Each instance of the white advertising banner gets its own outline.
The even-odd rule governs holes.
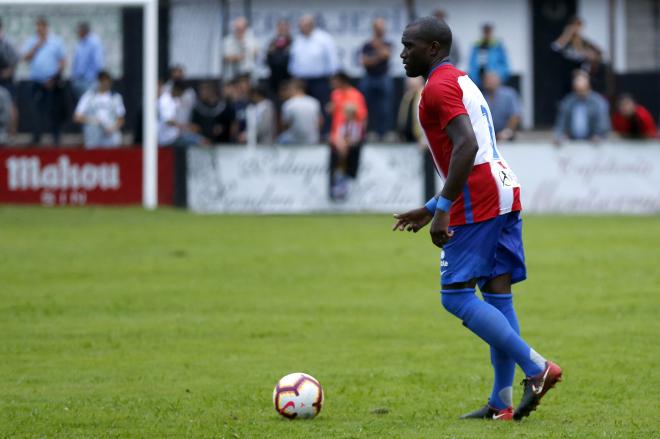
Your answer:
[[[421,156],[414,145],[368,145],[363,148],[359,175],[345,202],[331,202],[328,196],[328,149],[324,146],[289,148],[262,148],[253,150],[237,147],[210,149],[191,149],[188,154],[188,204],[191,209],[198,212],[243,213],[374,212],[389,213],[420,206],[424,201]],[[523,210],[528,213],[595,214],[651,214],[660,212],[660,143],[641,144],[621,142],[602,145],[572,144],[558,148],[548,144],[502,144],[499,148],[521,181]]]
[[[296,213],[319,212],[395,212],[419,206],[423,193],[421,174],[421,155],[415,146],[367,146],[363,148],[358,178],[351,184],[347,200],[334,202],[329,199],[329,175],[328,171],[329,151],[327,146],[246,149],[229,147],[214,149],[190,149],[187,156],[188,164],[188,206],[198,212],[245,213]]]
[[[522,184],[522,201],[524,211],[534,213],[611,214],[648,214],[660,212],[660,143],[632,143],[622,142],[601,145],[583,144],[572,144],[557,148],[551,145],[533,144],[528,145],[504,144],[500,149]]]

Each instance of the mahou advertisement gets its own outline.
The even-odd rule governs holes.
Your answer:
[[[98,204],[117,205],[138,204],[142,202],[142,151],[138,149],[123,148],[103,150],[49,149],[12,149],[0,150],[0,203],[40,204],[45,205],[93,205]],[[159,151],[158,170],[158,182],[159,204],[172,204],[173,192],[173,154],[171,149],[161,147]]]

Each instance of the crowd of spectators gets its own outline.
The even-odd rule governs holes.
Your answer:
[[[278,144],[304,144],[329,143],[333,156],[333,185],[339,198],[359,159],[360,146],[368,139],[423,142],[416,115],[416,107],[423,84],[419,79],[407,80],[397,116],[395,102],[395,80],[389,65],[397,55],[396,44],[388,39],[385,19],[377,18],[372,21],[372,35],[364,41],[357,55],[364,72],[362,78],[350,78],[341,71],[337,48],[333,36],[317,26],[313,15],[303,15],[297,23],[298,31],[294,35],[290,21],[279,20],[274,35],[265,47],[260,47],[245,17],[236,18],[222,44],[223,73],[221,78],[191,86],[182,65],[173,66],[158,92],[158,140],[160,145],[182,147],[223,143]],[[68,57],[62,38],[50,31],[47,19],[42,17],[35,22],[35,34],[23,43],[19,51],[3,33],[0,21],[0,144],[5,144],[16,131],[17,113],[14,74],[20,61],[27,63],[33,109],[29,124],[34,145],[40,144],[43,131],[51,131],[53,144],[59,144],[68,104],[74,103],[73,121],[81,125],[85,146],[89,148],[121,146],[126,112],[121,95],[112,90],[113,79],[105,69],[103,43],[86,22],[77,26],[78,43],[72,55],[69,83],[72,96],[67,96],[64,75]],[[556,79],[566,82],[566,94],[558,104],[554,135],[556,145],[567,139],[601,141],[613,131],[626,138],[656,138],[657,134],[654,118],[628,94],[622,94],[614,102],[612,115],[607,99],[603,96],[606,70],[601,49],[583,36],[585,24],[580,18],[572,18],[550,47],[574,68],[572,77]],[[471,46],[467,58],[467,73],[482,90],[491,110],[494,132],[499,141],[515,141],[522,126],[522,101],[513,81],[505,43],[496,37],[493,23],[484,23],[481,28],[481,38]],[[452,62],[457,63],[461,56],[459,43],[455,38],[450,56]],[[270,76],[264,80],[256,75],[260,61],[269,68]],[[444,11],[436,10],[433,14],[440,19],[448,19]]]
[[[15,44],[2,33],[2,25],[0,21],[0,145],[8,143],[10,136],[16,133],[18,117],[14,76],[20,62],[28,63],[28,75],[30,90],[31,111],[29,127],[31,132],[31,145],[37,145],[41,142],[44,131],[49,131],[54,145],[60,145],[62,127],[67,120],[71,101],[76,105],[73,120],[83,125],[84,141],[87,147],[112,147],[121,145],[121,132],[125,111],[121,97],[111,91],[112,79],[104,69],[104,47],[87,22],[79,23],[77,28],[78,42],[72,56],[69,94],[64,74],[67,63],[67,52],[62,38],[50,30],[47,17],[39,17],[35,23],[35,33],[21,45],[19,50]]]
[[[616,98],[616,110],[610,113],[610,101],[605,97],[606,87],[607,66],[604,62],[602,50],[594,43],[584,36],[585,21],[578,17],[572,17],[556,40],[551,45],[551,49],[560,54],[573,70],[571,77],[558,79],[570,84],[570,90],[559,103],[554,130],[554,143],[559,145],[566,140],[585,140],[597,143],[609,136],[613,132],[622,138],[637,139],[657,138],[657,132],[654,120],[645,108],[637,104],[629,94],[623,93]]]

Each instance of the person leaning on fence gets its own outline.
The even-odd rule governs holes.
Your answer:
[[[278,143],[283,144],[313,145],[319,143],[320,132],[323,122],[320,103],[317,99],[305,94],[305,85],[301,80],[291,79],[282,85],[280,94],[283,101],[281,116],[281,132],[278,138]]]
[[[612,116],[612,123],[614,131],[622,137],[632,139],[654,139],[658,138],[657,128],[654,119],[648,110],[640,104],[636,103],[631,94],[621,94],[617,100],[616,110]]]
[[[578,140],[589,140],[593,142],[598,142],[607,136],[610,130],[609,105],[603,97],[591,89],[589,75],[581,70],[574,71],[573,92],[563,98],[560,104],[554,131],[554,141],[557,145],[567,139]]]
[[[236,133],[235,113],[233,103],[221,96],[216,84],[210,81],[200,83],[199,90],[199,98],[192,112],[191,131],[199,134],[209,143],[229,143]]]
[[[366,127],[368,113],[365,100],[361,92],[351,85],[350,80],[345,73],[339,72],[333,76],[331,81],[333,89],[331,96],[331,101],[328,106],[328,113],[332,115],[332,122],[330,136],[330,170],[329,174],[330,182],[330,199],[337,201],[344,200],[348,195],[352,182],[357,178],[362,147],[366,133]]]
[[[225,94],[232,103],[235,111],[236,130],[231,140],[235,143],[247,143],[247,109],[250,103],[251,80],[249,75],[242,75],[226,83],[225,90]]]
[[[177,111],[176,120],[181,124],[188,124],[191,120],[193,108],[197,100],[197,96],[195,90],[191,87],[186,86],[180,98],[180,104]],[[175,64],[168,69],[168,80],[161,86],[161,94],[170,91],[174,81],[179,81],[185,83],[185,70],[183,66],[179,64]]]
[[[163,92],[158,101],[158,141],[161,146],[166,146],[185,147],[197,145],[201,145],[207,143],[203,137],[191,130],[189,124],[179,122],[176,117],[182,103],[181,98],[184,92],[185,88],[184,84],[180,81],[173,81],[171,88],[167,91]]]
[[[81,97],[74,112],[74,121],[83,125],[84,144],[87,149],[119,147],[122,143],[121,129],[125,120],[125,109],[121,95],[112,91],[112,78],[106,71],[102,71],[97,74],[97,83],[95,87],[86,91]]]

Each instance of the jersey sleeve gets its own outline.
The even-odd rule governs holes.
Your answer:
[[[440,81],[431,85],[430,90],[425,92],[426,98],[425,104],[429,106],[433,113],[435,113],[440,124],[440,128],[444,130],[449,123],[456,117],[464,114],[469,115],[462,101],[463,93],[457,81]]]

